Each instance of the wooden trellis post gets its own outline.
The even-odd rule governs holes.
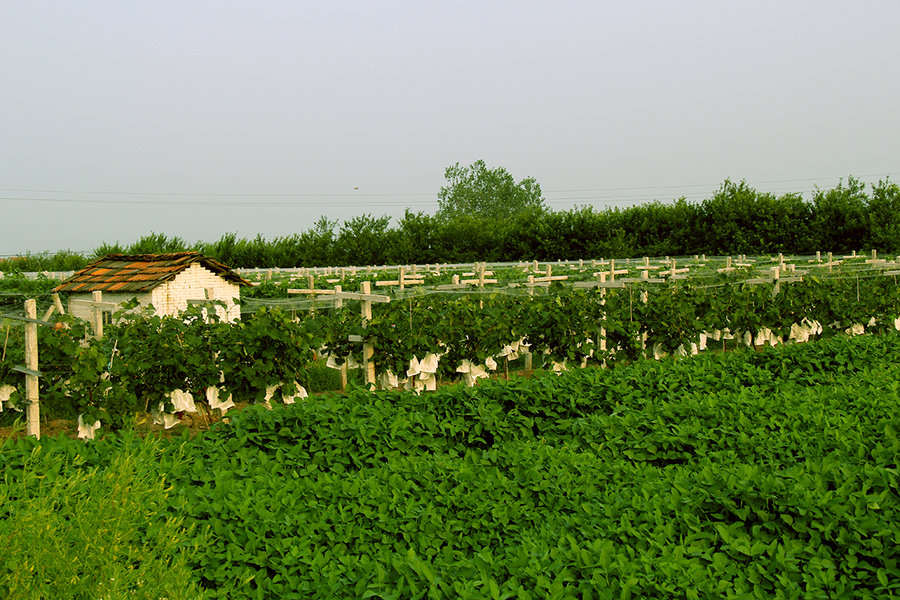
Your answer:
[[[665,272],[669,277],[671,279],[683,279],[688,277],[684,274],[689,272],[689,268],[684,268],[678,269],[677,266],[676,259],[672,258],[671,261],[671,265],[670,269]]]
[[[486,271],[486,263],[476,263],[476,272],[471,274],[473,275],[477,274],[477,279],[470,279],[461,281],[462,284],[475,284],[481,289],[485,288],[485,284],[491,283],[492,284],[498,283],[498,279],[489,279],[485,277],[488,276],[493,275],[493,271]],[[479,299],[479,307],[483,309],[483,299]]]
[[[424,284],[424,275],[415,275],[415,268],[411,274],[406,274],[405,267],[401,266],[399,268],[399,275],[397,280],[381,281],[376,281],[375,283],[376,287],[394,286],[398,286],[401,291],[408,285]]]
[[[477,279],[471,279],[461,280],[460,283],[465,284],[475,284],[480,288],[484,288],[486,284],[494,284],[498,282],[496,279],[486,278],[494,274],[492,273],[494,272],[486,270],[486,263],[477,263],[474,272],[464,274],[473,276],[477,275]]]
[[[29,299],[24,302],[25,316],[11,315],[0,315],[5,318],[24,322],[25,332],[24,340],[25,360],[25,365],[14,366],[13,370],[23,373],[25,377],[26,421],[26,434],[40,439],[40,429],[39,388],[38,379],[41,375],[38,369],[38,346],[37,329],[38,325],[50,325],[47,321],[37,319],[36,303],[35,299]]]
[[[623,275],[628,273],[628,269],[624,269],[616,270],[615,267],[615,259],[610,259],[609,263],[609,267],[608,275],[609,273],[610,282],[614,282],[616,275]]]
[[[867,264],[872,264],[873,268],[880,264],[888,262],[884,259],[877,259],[877,250],[873,249],[871,251],[871,258],[864,261]]]
[[[287,292],[289,294],[300,294],[309,295],[314,298],[319,295],[334,295],[336,290],[330,289],[323,289],[307,288],[305,289],[288,289]],[[341,286],[336,286],[335,289],[337,289]]]
[[[372,303],[389,303],[391,300],[390,296],[371,294],[371,281],[365,281],[360,283],[360,293],[347,293],[345,292],[335,293],[335,300],[342,299],[358,300],[361,301],[361,314],[364,328],[372,318]],[[374,386],[376,382],[375,371],[375,367],[373,359],[374,351],[374,345],[364,339],[360,340],[351,338],[351,341],[362,341],[363,345],[363,359],[365,367],[366,379],[366,383]]]
[[[91,313],[90,320],[94,338],[103,338],[103,313],[116,311],[117,305],[111,302],[104,302],[102,299],[102,292],[96,291],[92,293],[92,300],[72,299],[70,302],[85,304],[90,307]]]
[[[546,275],[541,277],[535,277],[533,274],[528,276],[526,285],[529,289],[529,294],[533,296],[534,287],[538,286],[547,287],[554,281],[563,281],[568,280],[568,276],[560,275],[553,276],[551,265],[547,265]]]
[[[47,310],[42,318],[43,321],[48,321],[54,312],[57,312],[61,315],[66,314],[62,304],[58,293],[53,293],[52,296],[53,303]]]
[[[833,252],[827,252],[827,262],[820,265],[821,266],[828,266],[829,272],[833,272],[833,267],[840,265],[842,261],[833,261]]]
[[[39,406],[39,390],[38,379],[40,375],[38,367],[37,323],[36,302],[33,298],[25,301],[25,318],[32,320],[25,323],[25,380],[27,411],[27,434],[40,439]]]
[[[465,289],[468,285],[460,282],[460,278],[458,274],[454,274],[451,278],[451,283],[438,285],[433,288],[436,290],[454,290]]]
[[[366,379],[367,384],[374,385],[376,381],[375,374],[375,367],[373,358],[374,354],[374,348],[371,341],[363,341],[363,359],[365,367]],[[361,314],[363,321],[363,326],[367,326],[372,318],[372,300],[361,298]],[[371,282],[362,282],[360,290],[363,295],[371,294]],[[390,298],[385,296],[386,302],[390,302]]]
[[[649,257],[644,257],[644,264],[636,267],[637,269],[641,271],[641,279],[650,279],[650,271],[657,270],[661,268],[660,266],[651,266]]]
[[[732,256],[726,257],[725,267],[716,270],[719,272],[728,274],[736,269],[732,265]]]

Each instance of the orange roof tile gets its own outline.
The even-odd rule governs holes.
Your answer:
[[[152,255],[124,255],[114,254],[98,259],[77,272],[54,288],[55,292],[125,291],[130,292],[147,292],[165,282],[173,279],[192,264],[197,263],[230,282],[243,286],[252,285],[226,266],[197,252],[179,253]]]

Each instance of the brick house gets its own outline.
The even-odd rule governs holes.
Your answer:
[[[68,293],[70,314],[86,320],[90,320],[90,306],[71,300],[91,300],[93,291],[102,292],[102,301],[120,304],[136,298],[142,306],[153,306],[158,315],[175,315],[186,309],[190,301],[216,300],[225,302],[225,307],[218,306],[216,310],[223,319],[235,321],[240,319],[240,307],[236,302],[240,296],[240,288],[253,285],[228,267],[197,252],[129,255],[111,254],[92,262],[55,287],[53,291]]]

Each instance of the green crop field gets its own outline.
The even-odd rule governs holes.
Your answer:
[[[124,499],[145,508],[139,530],[152,533],[166,523],[179,525],[175,568],[212,598],[883,598],[900,595],[899,528],[900,335],[836,337],[802,345],[655,361],[485,382],[474,388],[451,386],[430,394],[356,389],[274,408],[250,407],[205,434],[165,441],[113,434],[89,443],[67,439],[6,441],[2,451],[0,539],[18,539],[38,524],[22,517],[39,492],[27,485],[34,466],[49,455],[63,462],[42,479],[51,490],[75,474],[115,473],[127,457],[144,457],[135,468],[155,481],[165,477],[166,494]],[[36,564],[25,547],[0,553],[0,592],[41,588],[52,559]],[[81,532],[106,559],[139,566],[170,550],[139,535],[116,546],[111,530]],[[36,537],[46,555],[66,561],[65,522]],[[137,581],[130,587],[135,597],[146,597]]]

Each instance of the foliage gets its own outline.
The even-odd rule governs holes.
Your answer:
[[[441,209],[436,216],[408,211],[393,227],[387,216],[361,215],[340,223],[321,217],[311,229],[288,236],[268,239],[260,235],[247,239],[226,232],[219,241],[187,244],[182,238],[153,233],[132,244],[103,244],[94,250],[93,257],[112,252],[129,253],[197,250],[235,268],[298,267],[460,262],[570,259],[574,257],[607,258],[778,253],[809,254],[818,251],[876,250],[890,254],[900,253],[900,186],[887,180],[872,185],[869,193],[862,182],[852,177],[830,190],[817,190],[808,201],[795,192],[777,196],[755,190],[745,182],[725,181],[712,197],[696,204],[679,198],[670,202],[652,202],[626,208],[597,209],[587,205],[566,211],[552,211],[545,208],[538,183],[529,178],[518,183],[502,168],[490,170],[480,160],[468,167],[452,166],[447,169],[448,185],[441,190]],[[65,271],[83,267],[90,258],[68,252],[25,255],[0,262],[0,270],[40,271],[45,270]]]
[[[27,252],[20,256],[0,258],[0,271],[5,273],[14,272],[66,271],[79,269],[87,264],[88,258],[77,252],[69,250],[62,250],[54,252],[41,252],[37,253]]]
[[[819,323],[825,336],[838,335],[861,325],[869,332],[892,330],[900,314],[900,287],[893,278],[854,272],[823,279],[814,276],[782,285],[778,295],[770,284],[746,283],[749,272],[716,276],[710,286],[683,281],[633,284],[620,288],[565,288],[558,284],[530,291],[520,288],[422,293],[416,290],[394,291],[391,303],[377,305],[369,322],[362,323],[359,301],[345,300],[343,307],[287,312],[269,307],[246,315],[241,323],[223,323],[197,306],[176,319],[126,311],[116,316],[101,340],[88,339],[85,324],[69,316],[58,319],[57,327],[39,327],[42,416],[95,419],[113,428],[128,428],[135,412],[173,407],[168,392],[182,390],[201,400],[212,386],[240,401],[261,402],[276,385],[290,395],[296,382],[309,390],[314,366],[316,386],[337,382],[336,375],[323,377],[318,359],[321,350],[339,363],[351,357],[361,363],[361,338],[373,344],[376,375],[404,375],[412,360],[439,354],[437,378],[445,383],[456,380],[465,360],[477,365],[495,362],[501,374],[506,371],[512,345],[521,341],[530,346],[535,369],[588,364],[612,365],[662,353],[685,355],[702,346],[708,334],[725,343],[764,344],[774,335],[784,344],[801,324]],[[4,335],[4,354],[0,366],[0,383],[21,388],[22,375],[12,369],[24,362],[23,329],[18,322],[8,321]],[[259,286],[264,297],[283,297],[290,281]],[[9,399],[15,404],[23,400],[19,391]]]
[[[525,213],[532,214],[540,213],[545,208],[540,186],[535,179],[528,177],[516,183],[513,177],[502,166],[489,170],[483,160],[478,160],[467,167],[462,167],[457,163],[447,168],[444,174],[448,184],[443,186],[438,194],[439,211],[436,216],[442,220],[449,221],[462,217],[474,217],[478,219],[494,219],[501,220]]]
[[[832,190],[817,190],[812,201],[812,214],[811,227],[818,232],[824,248],[840,252],[861,248],[866,241],[867,221],[867,200],[864,183],[850,176],[846,185],[842,181]]]
[[[59,319],[64,327],[39,327],[42,414],[70,418],[82,415],[85,423],[97,421],[114,430],[131,427],[135,413],[163,408],[162,413],[175,410],[168,393],[176,389],[188,392],[199,400],[204,399],[207,388],[214,386],[244,402],[263,402],[267,388],[283,384],[282,391],[289,394],[295,391],[295,382],[306,386],[310,380],[307,371],[313,362],[313,348],[319,347],[311,335],[282,311],[262,310],[236,324],[220,322],[214,313],[208,314],[201,307],[192,307],[178,318],[162,317],[151,312],[132,312],[130,306],[114,315],[114,323],[107,325],[103,339],[88,337],[85,324],[69,316]],[[0,382],[16,384],[22,377],[11,368],[24,360],[20,327],[7,355],[0,365]],[[20,402],[21,394],[17,393],[10,400]],[[316,373],[317,381],[323,381],[322,373]]]
[[[205,596],[193,581],[189,565],[206,544],[206,534],[198,527],[186,524],[183,516],[165,510],[173,489],[154,467],[162,452],[161,443],[146,440],[135,453],[115,453],[104,467],[88,466],[81,455],[60,453],[38,445],[28,450],[24,442],[24,464],[17,468],[7,464],[0,484],[0,539],[4,542],[0,556],[0,594],[5,598],[94,598],[195,599]],[[178,451],[167,447],[168,460],[174,461]]]
[[[489,382],[477,388],[448,387],[430,395],[352,390],[346,395],[311,398],[271,412],[255,406],[233,416],[232,423],[190,440],[175,440],[154,464],[174,487],[162,512],[188,514],[188,523],[208,524],[211,537],[191,563],[194,579],[210,597],[349,598],[602,598],[891,597],[900,591],[895,525],[900,515],[896,405],[900,398],[900,336],[892,334],[838,339],[762,351],[699,356],[692,361],[640,361],[627,365]],[[88,447],[47,439],[48,450],[85,456],[85,464],[107,465],[116,449],[134,442],[100,441]],[[12,477],[17,476],[33,442],[23,441],[0,457]]]
[[[0,279],[0,313],[23,314],[23,304],[26,299],[33,298],[39,300],[39,304],[42,309],[50,304],[50,292],[60,281],[40,273],[36,278],[27,277],[19,271],[7,273]]]
[[[289,393],[294,391],[294,383],[307,384],[306,371],[314,356],[314,349],[318,347],[313,335],[291,319],[288,314],[281,310],[262,309],[246,319],[232,325],[225,324],[219,328],[224,331],[218,348],[210,348],[216,352],[214,363],[221,372],[224,383],[220,386],[237,397],[259,402],[263,400],[268,387],[283,384],[282,390]]]

